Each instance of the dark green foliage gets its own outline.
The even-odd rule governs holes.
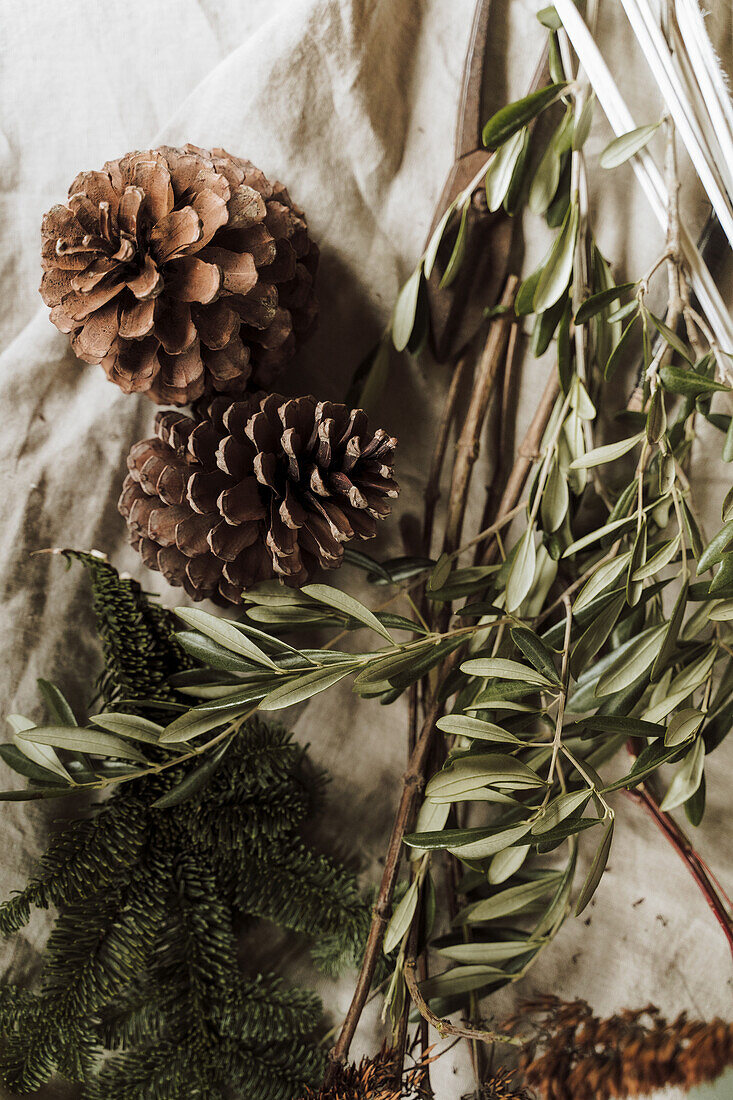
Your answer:
[[[109,709],[116,700],[153,699],[174,701],[178,698],[167,682],[170,675],[193,666],[194,662],[186,655],[173,636],[178,625],[170,613],[145,595],[137,581],[119,575],[117,571],[105,558],[94,553],[65,550],[64,555],[70,562],[73,558],[83,564],[91,579],[98,634],[102,644],[105,666],[100,683],[100,691]],[[124,707],[128,714],[134,708]]]
[[[0,933],[11,936],[27,922],[34,906],[59,911],[45,951],[39,989],[32,993],[10,986],[0,989],[0,1080],[15,1092],[34,1092],[55,1074],[83,1083],[86,1100],[167,1100],[237,1096],[259,1100],[290,1100],[322,1074],[322,1053],[312,1040],[321,1013],[318,998],[310,992],[288,988],[275,976],[258,974],[243,964],[238,940],[241,927],[260,917],[312,938],[316,960],[329,970],[359,954],[370,918],[352,875],[305,844],[298,830],[318,804],[322,783],[286,730],[252,720],[233,738],[223,763],[202,791],[168,810],[153,808],[153,803],[179,783],[196,761],[118,786],[110,797],[54,836],[27,887],[0,907]],[[165,677],[182,667],[169,616],[101,559],[78,554],[90,570],[107,669],[102,683],[106,706],[117,698],[172,698]]]

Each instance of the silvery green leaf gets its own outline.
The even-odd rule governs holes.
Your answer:
[[[654,315],[651,311],[646,311],[654,326],[666,342],[685,359],[688,363],[692,364],[692,357],[690,349],[687,344],[677,336],[677,334],[659,318]]]
[[[643,715],[644,720],[656,723],[661,722],[665,718],[694,691],[704,683],[710,673],[718,652],[713,647],[708,652],[704,654],[674,678],[671,682],[666,694],[646,710]]]
[[[46,744],[35,744],[24,736],[26,732],[35,728],[35,724],[21,715],[11,714],[6,718],[14,733],[13,741],[16,747],[31,762],[71,783],[71,777],[59,759],[54,749]]]
[[[72,708],[57,685],[44,679],[38,678],[37,684],[50,717],[55,724],[73,726],[78,725]]]
[[[726,494],[723,503],[721,511],[721,518],[724,523],[732,519],[733,519],[733,487],[730,488]]]
[[[544,529],[549,533],[556,531],[561,525],[569,508],[569,491],[567,482],[564,474],[560,469],[557,463],[553,461],[542,496],[541,505],[541,516]]]
[[[232,652],[212,639],[205,636],[196,631],[179,631],[174,634],[176,639],[185,651],[209,667],[221,671],[246,673],[252,669],[251,659],[246,659]]]
[[[468,675],[518,681],[551,689],[557,686],[556,682],[552,683],[548,678],[534,669],[515,661],[502,658],[479,658],[464,662],[460,665],[461,670]]]
[[[451,254],[439,283],[441,289],[450,286],[455,279],[461,267],[465,254],[468,231],[468,212],[471,201],[467,199],[463,204],[457,236]]]
[[[614,583],[621,575],[628,566],[631,558],[631,551],[628,551],[599,566],[587,581],[573,605],[573,611],[576,615],[607,589],[612,587]]]
[[[532,630],[523,626],[511,628],[510,634],[513,641],[538,672],[559,685],[561,681],[557,673],[555,665],[555,654],[549,645]]]
[[[637,299],[633,299],[624,305],[612,311],[608,316],[606,320],[609,325],[613,325],[624,320],[632,314],[638,313],[639,306]]]
[[[586,100],[583,106],[574,128],[572,147],[574,151],[578,151],[582,149],[590,133],[592,122],[595,99],[595,94],[591,91]]]
[[[333,668],[333,666],[315,670],[304,675],[291,680],[267,694],[260,703],[259,709],[265,711],[271,711],[283,709],[310,698],[338,683],[353,671],[354,666],[351,662],[347,667]]]
[[[571,463],[571,469],[588,468],[598,466],[608,462],[614,461],[631,451],[644,439],[645,432],[641,432],[636,435],[618,442],[597,447]]]
[[[628,517],[623,517],[604,525],[596,530],[591,532],[572,543],[563,551],[562,558],[567,557],[604,538],[628,524]]]
[[[353,597],[330,586],[323,584],[310,584],[303,587],[301,591],[309,597],[334,609],[358,621],[383,637],[392,645],[393,640],[390,634],[371,611]]]
[[[597,411],[589,396],[586,388],[583,383],[577,375],[574,375],[570,390],[570,405],[578,414],[582,420],[592,420],[596,419]]]
[[[561,168],[561,154],[557,144],[557,130],[548,143],[536,170],[529,189],[528,205],[531,212],[538,216],[545,214],[557,190]],[[563,120],[558,129],[564,126]]]
[[[623,330],[619,338],[613,347],[608,357],[604,371],[604,376],[606,380],[610,380],[623,361],[629,348],[634,332],[638,316],[635,314],[629,321]]]
[[[648,529],[646,518],[642,515],[640,524],[637,528],[632,548],[632,555],[626,585],[626,598],[629,606],[634,607],[639,603],[643,592],[643,582],[633,580],[633,575],[637,568],[642,567],[646,560],[648,540]]]
[[[536,552],[535,574],[532,586],[528,595],[522,606],[522,613],[526,619],[532,619],[539,615],[545,604],[546,599],[555,581],[558,571],[558,562],[551,558],[544,545],[541,541]]]
[[[659,443],[667,428],[667,421],[662,389],[658,387],[652,395],[649,406],[647,417],[646,432],[647,440],[653,444]]]
[[[47,745],[79,752],[84,752],[103,757],[110,757],[144,763],[146,759],[139,751],[120,738],[104,732],[86,728],[62,726],[35,727],[22,733],[23,739],[38,745]]]
[[[452,570],[452,559],[449,554],[445,553],[440,556],[432,571],[428,581],[427,587],[430,592],[442,589],[445,584]]]
[[[667,622],[659,626],[650,628],[644,631],[636,638],[635,642],[601,677],[596,688],[596,697],[608,695],[624,689],[636,680],[651,666],[662,646],[667,627]]]
[[[531,831],[533,835],[541,835],[548,832],[589,801],[591,794],[591,790],[585,789],[578,791],[570,792],[559,795],[547,805],[539,818],[532,824]]]
[[[686,577],[682,583],[675,601],[674,607],[667,624],[662,645],[653,665],[651,673],[651,680],[657,680],[673,657],[676,650],[678,638],[686,610],[689,587]]]
[[[448,207],[441,218],[431,237],[425,252],[423,260],[423,268],[426,280],[430,278],[437,256],[442,239],[448,224],[456,208],[456,203],[454,200]]]
[[[693,370],[666,363],[660,370],[659,376],[665,389],[670,392],[687,396],[696,397],[716,392],[728,391],[730,387]]]
[[[517,825],[494,831],[482,838],[465,844],[449,846],[447,850],[461,859],[472,860],[478,860],[492,856],[510,846],[523,837],[530,829],[531,822],[527,821]]]
[[[493,158],[485,179],[487,201],[490,211],[494,212],[499,209],[509,189],[514,171],[523,150],[526,135],[526,131],[522,129],[500,147]]]
[[[515,312],[518,317],[529,315],[534,312],[533,301],[537,286],[545,263],[549,257],[549,251],[541,265],[522,282],[517,293],[515,301]]]
[[[672,561],[676,555],[679,549],[681,540],[679,534],[676,537],[663,544],[660,548],[645,564],[634,571],[632,578],[635,581],[639,581],[649,578],[658,572]]]
[[[436,997],[448,997],[473,991],[498,980],[505,980],[506,976],[503,970],[487,965],[475,965],[473,966],[458,966],[426,980],[420,983],[420,990],[426,1001]]]
[[[506,591],[506,609],[511,613],[516,612],[530,591],[534,579],[536,563],[536,553],[533,529],[529,528],[522,536],[508,577]]]
[[[505,961],[526,953],[531,950],[537,948],[539,944],[524,940],[498,941],[494,943],[478,942],[459,942],[443,946],[433,943],[432,947],[438,954],[457,962],[469,964],[488,964]],[[505,852],[494,858],[495,860],[510,853]]]
[[[426,799],[421,806],[415,824],[414,833],[436,833],[443,830],[450,812],[450,802],[440,804],[431,802]],[[411,862],[420,859],[427,849],[411,848],[409,856]]]
[[[622,164],[643,149],[661,124],[658,122],[639,127],[619,136],[610,142],[601,154],[599,162],[601,167],[605,169],[612,169]]]
[[[266,654],[249,638],[225,620],[197,609],[178,607],[173,610],[177,616],[189,626],[215,641],[224,648],[247,657],[256,663],[274,669],[278,668],[275,662]]]
[[[469,738],[514,744],[521,744],[520,740],[513,734],[503,729],[494,723],[463,715],[453,714],[440,718],[436,724],[437,728],[446,733]]]
[[[8,743],[0,744],[0,759],[12,770],[18,774],[35,781],[52,782],[58,786],[59,773],[53,771],[44,764],[40,764],[25,753],[17,742],[23,739],[16,739],[16,743]],[[27,745],[33,750],[38,750],[46,747],[38,746],[32,746],[28,741]]]
[[[422,264],[419,264],[400,291],[395,304],[392,322],[392,338],[395,349],[399,352],[404,351],[410,340],[414,327],[423,275]]]
[[[471,786],[469,789],[445,794],[430,794],[430,800],[432,804],[443,806],[464,802],[483,802],[497,805],[516,806],[518,801],[511,796],[493,787],[484,786],[475,788]]]
[[[580,893],[575,911],[576,916],[580,915],[589,903],[599,884],[607,864],[613,839],[614,823],[612,818],[606,827],[605,832],[594,857],[592,864]]]
[[[733,599],[720,601],[708,609],[708,618],[713,621],[730,621],[733,617]]]
[[[521,788],[544,786],[544,781],[528,766],[510,755],[498,753],[473,753],[450,762],[446,767],[431,778],[425,789],[426,797],[439,796],[446,797],[481,787],[488,786],[509,790]]]
[[[555,303],[562,295],[568,286],[572,272],[579,221],[579,213],[577,204],[572,202],[562,228],[554,243],[548,260],[542,271],[535,294],[533,303],[535,312],[542,313]]]
[[[562,27],[562,22],[558,14],[554,5],[548,5],[538,11],[536,17],[541,24],[550,30],[557,31]]]
[[[684,708],[672,716],[668,725],[664,739],[665,745],[671,746],[681,744],[696,733],[699,729],[705,717],[704,713],[694,708]]]
[[[679,766],[675,773],[665,796],[660,806],[661,812],[668,812],[678,807],[688,800],[698,789],[702,780],[705,757],[705,747],[703,738],[698,738]]]
[[[111,713],[104,712],[90,717],[90,722],[109,732],[134,740],[152,744],[157,744],[164,727],[150,720],[140,717],[117,712]]]
[[[205,788],[219,767],[231,744],[230,738],[204,757],[203,763],[188,773],[181,782],[177,784],[152,803],[152,807],[158,809],[166,809],[178,805],[197,794]]]
[[[562,879],[562,872],[551,872],[538,879],[499,892],[488,898],[469,905],[458,914],[454,923],[459,926],[464,924],[482,922],[518,913],[532,907],[548,893],[556,888]]]
[[[707,545],[701,555],[697,564],[697,573],[700,574],[720,562],[733,541],[733,520],[729,520]]]
[[[159,739],[161,744],[169,745],[187,742],[198,736],[235,720],[253,708],[251,704],[239,703],[230,706],[213,709],[207,703],[199,708],[193,708],[180,716],[167,726]]]
[[[564,91],[566,84],[552,84],[500,109],[485,125],[483,131],[483,143],[489,149],[496,149],[526,125],[535,117],[557,100]]]
[[[488,871],[488,880],[491,885],[498,885],[510,879],[522,866],[532,846],[526,845],[515,845],[497,853],[492,859]],[[488,959],[484,961],[492,961]]]
[[[409,929],[417,906],[419,890],[418,878],[414,878],[404,896],[394,910],[384,935],[383,946],[384,953],[388,954],[398,946]]]

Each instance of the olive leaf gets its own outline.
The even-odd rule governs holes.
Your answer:
[[[667,812],[678,807],[688,800],[698,789],[702,780],[705,757],[705,745],[702,738],[698,738],[681,763],[674,775],[666,794],[660,806],[661,812]]]
[[[186,624],[217,643],[226,649],[247,657],[256,663],[277,670],[276,663],[250,639],[229,622],[198,609],[178,607],[173,612]]]
[[[470,203],[467,199],[463,204],[461,211],[461,217],[455,242],[449,259],[439,283],[440,288],[446,288],[453,283],[462,265],[466,249],[468,230],[468,214]]]
[[[260,710],[271,711],[283,709],[310,698],[330,688],[339,682],[352,672],[355,665],[350,662],[343,666],[318,669],[293,679],[269,692],[260,703]]]
[[[469,676],[492,677],[509,680],[517,680],[527,684],[536,685],[546,689],[551,689],[557,685],[557,676],[552,683],[545,675],[518,662],[502,658],[476,658],[462,663],[460,669]]]
[[[414,878],[404,896],[394,910],[384,935],[383,946],[384,953],[388,954],[397,947],[410,927],[417,907],[419,891],[419,879]]]
[[[514,135],[559,98],[567,85],[563,84],[553,84],[532,93],[526,97],[502,108],[491,117],[484,127],[482,136],[484,145],[489,149],[494,150]]]
[[[101,731],[79,727],[57,726],[40,726],[25,731],[22,736],[24,740],[37,745],[47,745],[52,747],[84,752],[97,756],[117,758],[136,762],[145,763],[146,759],[140,752],[123,739]]]
[[[392,645],[393,640],[390,634],[371,611],[353,597],[348,595],[340,590],[324,584],[310,584],[304,586],[301,590],[305,595],[338,611],[358,621],[383,637]]]
[[[495,723],[459,714],[452,714],[441,717],[436,723],[436,727],[445,733],[457,736],[467,737],[473,739],[493,741],[498,743],[521,744],[521,740]]]
[[[600,166],[605,169],[613,169],[624,163],[643,149],[662,123],[658,122],[636,128],[621,135],[610,142],[603,151],[599,159]]]
[[[596,851],[592,864],[582,888],[576,906],[575,915],[579,916],[588,905],[600,882],[608,861],[613,838],[614,826],[613,818],[606,827],[604,835]]]
[[[431,237],[423,257],[423,267],[425,278],[429,279],[431,275],[445,231],[456,209],[457,200],[454,200],[447,208],[443,214]]]
[[[583,324],[606,309],[620,298],[622,294],[635,288],[637,284],[633,282],[626,282],[597,292],[586,299],[577,310],[575,317],[575,324]]]
[[[573,813],[587,804],[590,799],[592,791],[585,789],[580,791],[568,792],[560,795],[549,803],[532,825],[531,829],[532,835],[541,835],[549,832]]]
[[[454,923],[459,926],[466,924],[497,919],[506,916],[519,913],[531,907],[559,885],[562,879],[561,872],[551,872],[544,875],[539,879],[508,888],[495,894],[488,898],[469,905],[457,914]]]
[[[577,204],[573,202],[568,211],[563,226],[550,251],[549,257],[541,273],[534,296],[533,304],[535,312],[542,313],[553,305],[562,295],[568,286],[572,271],[579,221],[579,212]]]
[[[423,275],[422,264],[419,264],[402,288],[397,298],[393,312],[391,329],[393,345],[398,352],[404,351],[410,341],[415,323]]]
[[[536,553],[533,530],[529,528],[521,537],[512,565],[506,585],[506,611],[513,612],[517,610],[531,589],[534,579],[536,564]]]
[[[488,207],[491,212],[498,210],[505,198],[509,190],[515,169],[524,149],[527,133],[526,129],[522,129],[500,147],[494,156],[486,176],[485,183]]]
[[[631,451],[644,439],[645,433],[641,432],[638,434],[618,442],[600,446],[588,452],[571,463],[570,468],[575,469],[590,468],[616,460]]]

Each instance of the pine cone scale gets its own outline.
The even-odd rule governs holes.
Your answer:
[[[268,384],[295,351],[295,333],[306,334],[318,312],[312,288],[318,253],[310,241],[302,214],[280,184],[271,184],[256,167],[219,149],[211,151],[189,146],[129,154],[106,164],[101,172],[81,172],[73,182],[66,205],[55,205],[42,220],[42,296],[57,327],[69,335],[79,358],[102,365],[108,377],[126,392],[143,392],[159,403],[186,404],[207,391],[242,392],[252,376],[258,385]],[[156,299],[155,309],[138,305]]]
[[[127,520],[131,538],[146,563],[153,560],[171,583],[182,585],[195,600],[208,597],[239,603],[244,590],[259,581],[281,577],[287,585],[303,585],[319,567],[329,569],[341,564],[344,543],[353,537],[370,538],[376,533],[376,520],[387,514],[396,491],[390,460],[397,442],[384,432],[370,433],[365,414],[306,397],[290,401],[276,394],[259,394],[234,401],[221,397],[198,404],[195,420],[173,411],[157,414],[156,438],[134,445],[127,460],[129,471],[118,506]],[[380,451],[381,462],[366,459],[362,475],[361,454]],[[343,465],[349,459],[351,473],[344,475]]]

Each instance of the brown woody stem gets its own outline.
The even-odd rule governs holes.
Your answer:
[[[436,1029],[441,1037],[454,1036],[480,1042],[493,1043],[500,1042],[516,1046],[525,1045],[523,1040],[505,1033],[478,1028],[471,1025],[464,1026],[453,1024],[449,1021],[439,1017],[430,1009],[421,992],[415,974],[416,960],[412,955],[405,958],[404,969],[405,981],[412,1000],[423,1018]]]
[[[560,390],[557,368],[553,367],[541,399],[528,429],[519,447],[516,459],[506,484],[497,512],[498,521],[518,505],[528,475],[533,463],[537,459],[543,436]],[[496,539],[486,543],[481,564],[490,564],[495,560],[497,546]]]
[[[513,314],[512,308],[518,281],[515,276],[509,276],[500,303],[508,311],[493,319],[476,371],[470,404],[457,446],[450,492],[450,499],[443,546],[444,552],[451,553],[458,548],[468,499],[468,490],[473,469],[479,453],[481,431],[487,412],[497,373],[507,347]]]
[[[372,983],[386,927],[390,916],[394,891],[399,869],[403,838],[412,821],[418,794],[423,784],[423,770],[432,741],[435,725],[442,708],[442,703],[432,701],[402,780],[402,793],[390,836],[381,883],[375,905],[363,960],[354,994],[337,1041],[330,1054],[331,1063],[326,1074],[326,1086],[334,1082],[337,1064],[345,1060]]]

